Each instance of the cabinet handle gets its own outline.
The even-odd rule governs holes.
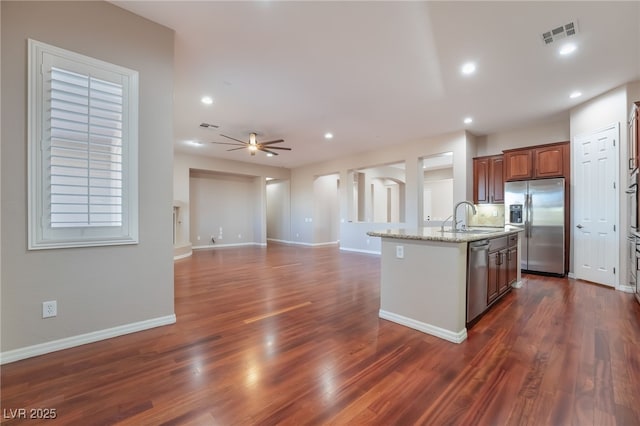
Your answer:
[[[630,158],[629,161],[629,170],[633,170],[634,168],[634,160],[635,160],[634,158]]]

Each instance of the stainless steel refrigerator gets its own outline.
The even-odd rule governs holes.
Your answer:
[[[504,195],[505,205],[505,224],[523,228],[521,251],[521,269],[525,271],[561,275],[565,274],[565,259],[564,204],[565,198],[564,191],[565,185],[564,178],[556,178],[525,181],[506,182]]]

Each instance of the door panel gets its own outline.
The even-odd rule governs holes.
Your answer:
[[[574,267],[577,278],[611,286],[615,284],[614,268],[618,261],[617,232],[613,229],[617,223],[617,154],[615,143],[619,132],[617,124],[599,132],[574,138],[574,154],[576,169],[574,224],[575,258]]]
[[[488,271],[487,294],[487,304],[489,304],[498,297],[498,292],[499,267],[498,262],[498,252],[493,252],[488,255]]]

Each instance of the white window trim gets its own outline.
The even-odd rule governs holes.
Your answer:
[[[28,43],[28,239],[28,250],[62,248],[138,244],[138,72],[30,39]],[[122,226],[99,227],[51,228],[46,206],[49,204],[45,190],[48,166],[43,149],[47,117],[44,84],[43,62],[46,55],[84,67],[94,68],[96,72],[105,71],[120,75],[126,91],[123,119],[127,124],[123,129],[123,197]]]

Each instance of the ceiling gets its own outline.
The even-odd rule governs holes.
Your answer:
[[[176,151],[290,168],[400,143],[422,140],[440,134],[467,129],[478,136],[538,123],[567,119],[569,108],[622,84],[640,79],[640,2],[286,2],[262,0],[257,2],[113,1],[118,6],[175,30],[174,134]],[[267,157],[262,151],[251,157],[246,150],[226,152],[231,146],[210,144],[211,141],[228,142],[221,134],[247,141],[251,132],[257,132],[259,141],[283,138],[292,151],[281,151],[279,156]],[[578,34],[545,46],[541,33],[572,21],[578,24]],[[560,56],[557,50],[564,41],[573,41],[578,47],[572,55]],[[478,70],[471,76],[462,75],[459,68],[467,61],[475,61]],[[213,105],[204,105],[200,99],[206,95],[213,97]],[[201,122],[219,125],[219,129],[199,128]],[[569,94],[578,89],[582,97],[570,100]],[[324,138],[326,131],[335,134],[331,141]],[[471,124],[462,123],[466,116],[474,117]]]

